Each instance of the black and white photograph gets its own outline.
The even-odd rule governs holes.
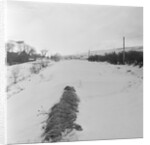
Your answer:
[[[6,37],[5,48],[6,52],[7,82],[6,92],[7,94],[7,144],[66,142],[99,140],[122,139],[143,138],[143,49],[143,7],[127,6],[120,6],[85,4],[59,3],[32,1],[16,1],[10,0],[7,2]]]

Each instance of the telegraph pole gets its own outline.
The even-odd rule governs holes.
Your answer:
[[[125,64],[125,37],[123,37],[123,64]]]

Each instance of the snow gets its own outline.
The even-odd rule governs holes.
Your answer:
[[[143,69],[133,66],[113,65],[106,63],[94,62],[90,62],[82,60],[64,60],[48,66],[48,67],[41,70],[39,74],[30,74],[29,68],[33,64],[29,63],[8,67],[9,73],[15,67],[19,67],[20,75],[27,76],[25,79],[12,86],[8,92],[9,94],[7,108],[8,113],[7,122],[8,143],[30,143],[41,142],[42,126],[42,121],[46,120],[46,115],[39,115],[39,111],[48,111],[54,104],[58,102],[65,86],[69,85],[74,87],[81,101],[79,105],[79,110],[78,117],[76,122],[83,127],[83,131],[76,131],[74,139],[70,137],[70,141],[75,140],[88,140],[101,139],[132,138],[143,137]],[[10,93],[17,89],[17,87],[23,88],[22,90],[15,93]],[[8,72],[8,79],[10,76]]]

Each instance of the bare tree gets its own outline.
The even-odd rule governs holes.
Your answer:
[[[21,52],[25,50],[25,45],[24,41],[17,41],[19,52]]]
[[[25,48],[26,53],[29,54],[30,50],[31,49],[29,45],[25,44],[24,48]]]
[[[41,53],[42,57],[45,57],[48,51],[47,49],[43,49],[42,51],[41,49]]]
[[[34,48],[30,48],[29,53],[29,55],[33,55],[36,54],[36,50]]]
[[[13,43],[8,42],[7,44],[6,42],[6,51],[9,52],[13,52],[13,50],[15,46]]]

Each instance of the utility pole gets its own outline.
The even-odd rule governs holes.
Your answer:
[[[125,64],[125,37],[123,37],[123,64]]]

